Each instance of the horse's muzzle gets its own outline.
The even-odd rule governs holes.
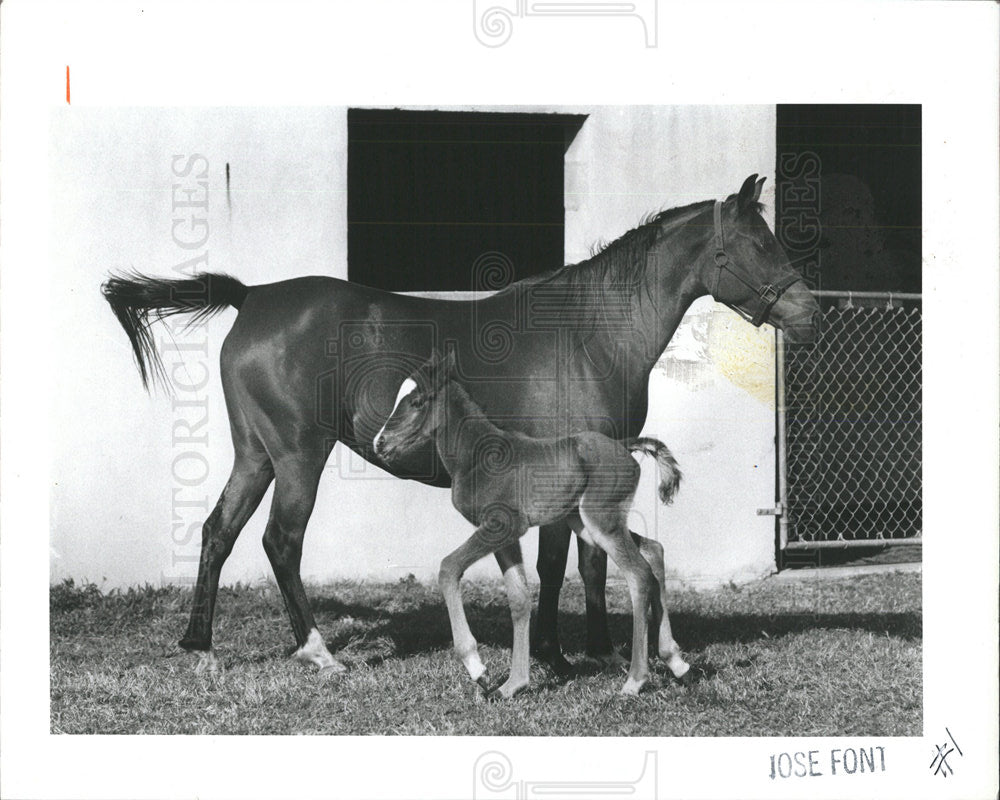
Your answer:
[[[804,282],[800,280],[790,285],[771,310],[769,321],[776,327],[781,329],[787,342],[798,344],[812,342],[820,335],[822,318],[821,311],[814,297]]]

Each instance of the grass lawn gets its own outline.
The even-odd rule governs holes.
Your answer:
[[[214,632],[217,652],[226,669],[218,675],[194,675],[195,656],[182,653],[175,643],[185,628],[191,597],[189,590],[148,588],[102,594],[96,587],[61,584],[50,589],[51,728],[54,733],[373,734],[759,736],[784,735],[920,735],[922,731],[921,636],[921,575],[893,573],[834,580],[766,581],[746,587],[672,594],[670,608],[675,637],[703,677],[688,688],[676,684],[663,663],[653,660],[654,684],[637,698],[620,696],[623,673],[604,670],[584,658],[583,587],[570,581],[564,589],[560,620],[564,647],[578,674],[560,683],[543,667],[533,663],[531,689],[508,702],[481,703],[451,650],[447,614],[437,589],[410,580],[392,584],[345,582],[310,587],[317,620],[331,650],[352,669],[330,679],[287,659],[293,641],[279,593],[273,585],[221,589]],[[464,584],[468,618],[493,679],[506,676],[512,628],[501,584],[468,584]],[[620,643],[631,637],[628,596],[622,584],[609,584],[612,636]]]

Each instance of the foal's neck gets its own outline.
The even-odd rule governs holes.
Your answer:
[[[436,402],[444,404],[443,419],[436,432],[436,440],[439,456],[451,475],[467,470],[473,465],[477,443],[487,436],[504,436],[508,435],[489,420],[481,407],[470,397],[465,388],[455,381],[450,381],[438,393]]]

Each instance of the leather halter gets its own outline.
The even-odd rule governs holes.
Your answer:
[[[793,272],[783,277],[775,283],[766,283],[757,287],[738,272],[730,264],[730,259],[725,250],[725,243],[722,222],[722,201],[716,200],[714,206],[714,235],[715,253],[714,258],[717,269],[711,292],[714,299],[727,305],[756,327],[760,327],[767,319],[773,307],[787,289],[794,283],[802,279],[800,275]],[[717,297],[717,290],[724,270],[746,286],[752,289],[755,295],[756,309],[745,308],[740,305],[721,300]]]

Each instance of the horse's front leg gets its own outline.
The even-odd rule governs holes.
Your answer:
[[[559,597],[565,574],[571,533],[569,525],[564,521],[540,527],[537,566],[540,582],[537,619],[531,643],[531,654],[550,667],[557,676],[566,677],[572,673],[572,667],[562,654],[559,641],[557,624]]]

